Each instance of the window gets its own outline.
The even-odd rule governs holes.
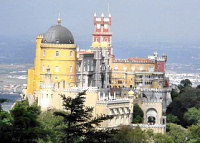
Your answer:
[[[72,76],[70,76],[70,80],[72,80]]]
[[[97,24],[97,29],[100,29],[100,24]]]
[[[140,66],[140,70],[142,71],[143,70],[143,66]]]
[[[55,80],[58,80],[58,76],[55,76]]]
[[[117,70],[118,70],[118,66],[115,66],[114,69]]]
[[[43,64],[42,68],[42,72],[45,72],[45,66]]]
[[[57,65],[55,68],[55,72],[59,72],[59,67]]]
[[[117,76],[117,74],[114,74],[115,79]]]
[[[133,66],[130,68],[134,71],[135,70],[135,66]]]
[[[153,72],[154,71],[154,67],[152,66],[149,67],[149,72]]]
[[[71,50],[70,52],[70,57],[74,56],[73,55],[73,52]]]
[[[125,76],[127,75],[123,74],[123,78],[127,77]]]
[[[125,66],[122,68],[125,70],[127,70],[127,67]]]
[[[70,66],[70,72],[72,72],[72,66]]]
[[[43,56],[47,55],[46,54],[46,51],[44,49],[43,51]]]
[[[59,51],[56,51],[56,57],[59,57]]]
[[[78,70],[80,73],[80,65],[78,65]]]
[[[106,23],[104,26],[105,29],[108,29],[108,25]]]

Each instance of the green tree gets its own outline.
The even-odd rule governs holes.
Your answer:
[[[49,131],[49,133],[47,137],[47,139],[48,141],[41,139],[39,139],[38,143],[47,143],[45,142],[52,143],[59,142],[59,134],[58,130],[62,128],[63,126],[63,117],[59,116],[55,116],[53,113],[56,111],[54,110],[48,110],[50,111],[45,111],[40,114],[38,120],[42,125],[45,130]]]
[[[187,142],[187,138],[188,134],[187,130],[181,126],[173,123],[169,123],[168,125],[167,123],[167,135],[171,137],[174,142],[175,143],[185,143]]]
[[[180,92],[184,92],[185,88],[191,88],[192,86],[192,84],[190,80],[188,79],[183,79],[185,80],[181,80],[180,85],[178,86],[180,90]]]
[[[5,111],[3,111],[1,104],[8,101],[7,99],[0,99],[0,136],[1,142],[6,142],[4,143],[9,142],[10,142],[10,141],[12,137],[12,119],[9,113]]]
[[[176,90],[172,89],[171,93],[171,97],[173,101],[177,96],[178,98],[179,94]]]
[[[165,134],[158,133],[154,135],[153,138],[153,142],[156,143],[174,143],[174,142],[171,137]]]
[[[194,107],[190,108],[189,108],[187,112],[184,114],[184,118],[189,122],[192,124],[195,124],[200,123],[200,108],[198,109]]]
[[[197,85],[196,89],[200,89],[200,85]]]
[[[18,101],[15,106],[10,112],[13,119],[12,122],[12,142],[17,143],[36,143],[39,138],[45,138],[48,132],[45,132],[47,131],[43,129],[39,121],[37,120],[38,116],[40,113],[41,112],[39,107],[35,105],[29,106],[28,101],[26,100],[22,101]]]
[[[184,114],[188,111],[188,109],[193,107],[198,108],[200,107],[200,89],[190,88],[186,88],[184,92],[180,93],[180,95],[172,101],[168,107],[166,112],[167,114],[171,114],[178,117],[178,122],[176,122],[184,127],[186,127],[191,125],[193,124],[184,118]]]
[[[193,143],[199,143],[200,141],[200,124],[196,124],[198,125],[193,125],[189,127],[188,128],[189,133],[190,137],[190,141],[188,142]]]
[[[132,123],[142,123],[143,122],[143,118],[144,114],[142,110],[138,104],[136,103],[133,108],[133,114]]]
[[[63,100],[63,105],[66,112],[55,112],[53,113],[57,116],[61,116],[64,118],[63,123],[64,123],[64,127],[59,131],[62,135],[60,142],[68,143],[83,142],[92,143],[99,142],[97,143],[105,142],[111,138],[113,132],[114,134],[115,130],[100,130],[95,129],[100,125],[100,123],[106,120],[114,118],[111,116],[107,116],[101,115],[103,116],[94,117],[92,116],[93,108],[84,106],[85,99],[84,95],[85,93],[86,92],[82,92],[78,94],[76,98],[66,97],[62,94],[61,96]]]
[[[148,142],[149,138],[150,138],[146,132],[142,130],[140,130],[142,129],[138,127],[134,128],[129,126],[121,126],[118,133],[114,136],[112,141],[114,142],[112,143],[144,143]]]
[[[179,122],[179,121],[178,117],[172,114],[168,114],[166,115],[167,117],[167,123],[175,123]]]

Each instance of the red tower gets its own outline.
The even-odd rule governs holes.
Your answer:
[[[96,16],[96,12],[94,15],[94,21],[95,31],[92,33],[93,37],[93,42],[97,42],[96,41],[100,43],[104,41],[108,42],[111,46],[111,41],[112,33],[110,33],[111,18],[111,14],[109,14],[108,18],[105,18],[103,13],[101,14],[101,18],[97,18]]]

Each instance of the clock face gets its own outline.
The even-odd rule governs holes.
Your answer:
[[[108,25],[106,23],[104,26],[105,29],[108,29]]]
[[[97,29],[100,29],[100,24],[97,24]]]

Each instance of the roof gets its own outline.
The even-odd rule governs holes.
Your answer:
[[[43,37],[42,43],[46,43],[59,44],[74,44],[74,39],[72,33],[65,27],[60,24],[56,24],[58,25],[51,26],[48,31],[44,34],[44,39]]]

